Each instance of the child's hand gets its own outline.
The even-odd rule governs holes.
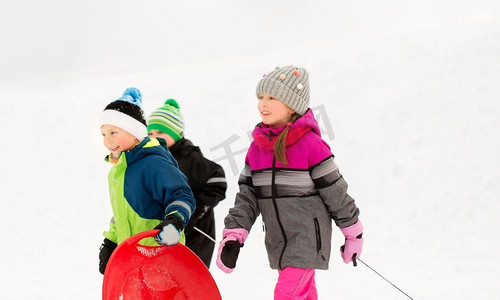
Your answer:
[[[241,228],[237,228],[233,229],[223,229],[223,237],[224,237],[219,246],[217,258],[216,263],[219,268],[226,273],[230,273],[234,270],[239,253],[240,249],[243,245],[248,235],[248,230]]]
[[[348,227],[340,229],[345,237],[345,244],[340,248],[342,258],[346,264],[353,261],[355,265],[355,258],[360,257],[362,251],[363,241],[362,235],[363,227],[359,218],[356,223]]]
[[[184,227],[184,223],[177,216],[173,215],[168,215],[166,219],[154,228],[162,230],[154,238],[156,242],[162,245],[171,246],[177,244],[180,240],[181,231],[182,231]]]

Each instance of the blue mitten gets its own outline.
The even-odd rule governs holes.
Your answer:
[[[153,238],[157,241],[156,242],[162,245],[171,246],[180,242],[181,232],[184,228],[184,223],[180,218],[173,214],[167,216],[165,220],[154,228],[162,230]]]

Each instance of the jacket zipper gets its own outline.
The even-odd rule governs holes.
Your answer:
[[[321,239],[320,229],[318,220],[315,216],[314,221],[316,235],[317,247],[317,252],[319,253],[321,249],[322,246]]]
[[[275,182],[275,177],[276,169],[275,165],[276,161],[276,157],[274,156],[273,155],[272,172],[272,200],[275,210],[275,212],[278,224],[280,228],[284,241],[284,245],[280,255],[279,262],[279,269],[282,270],[282,260],[285,250],[287,246],[287,239],[284,228],[281,222],[279,215],[278,207],[277,205],[276,198],[277,192]]]

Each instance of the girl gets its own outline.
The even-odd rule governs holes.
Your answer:
[[[274,299],[318,299],[314,277],[316,269],[328,269],[332,230],[332,218],[345,236],[345,245],[341,247],[341,255],[345,264],[360,256],[363,242],[362,234],[363,226],[358,218],[359,210],[351,197],[347,193],[347,184],[340,173],[327,143],[321,139],[319,126],[312,112],[309,108],[309,75],[305,69],[289,66],[273,70],[258,82],[256,93],[259,100],[257,107],[262,120],[255,128],[252,134],[254,140],[251,144],[245,159],[245,166],[239,178],[240,191],[236,196],[234,207],[230,209],[225,219],[225,225],[216,263],[221,270],[227,273],[234,271],[240,247],[242,247],[255,220],[261,213],[265,229],[265,243],[271,268],[278,269],[279,277],[274,292]]]

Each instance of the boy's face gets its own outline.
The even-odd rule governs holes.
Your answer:
[[[104,125],[100,127],[103,138],[103,142],[106,148],[110,151],[114,158],[118,158],[121,152],[129,150],[133,148],[139,142],[137,138],[131,134],[124,130],[118,127],[111,125]]]
[[[258,109],[263,123],[270,126],[277,127],[287,124],[290,120],[294,112],[293,110],[279,100],[269,94],[263,93],[258,95]]]
[[[167,143],[167,147],[170,147],[175,144],[175,140],[169,135],[161,131],[157,130],[150,130],[148,134],[149,137],[152,138],[163,138]]]

